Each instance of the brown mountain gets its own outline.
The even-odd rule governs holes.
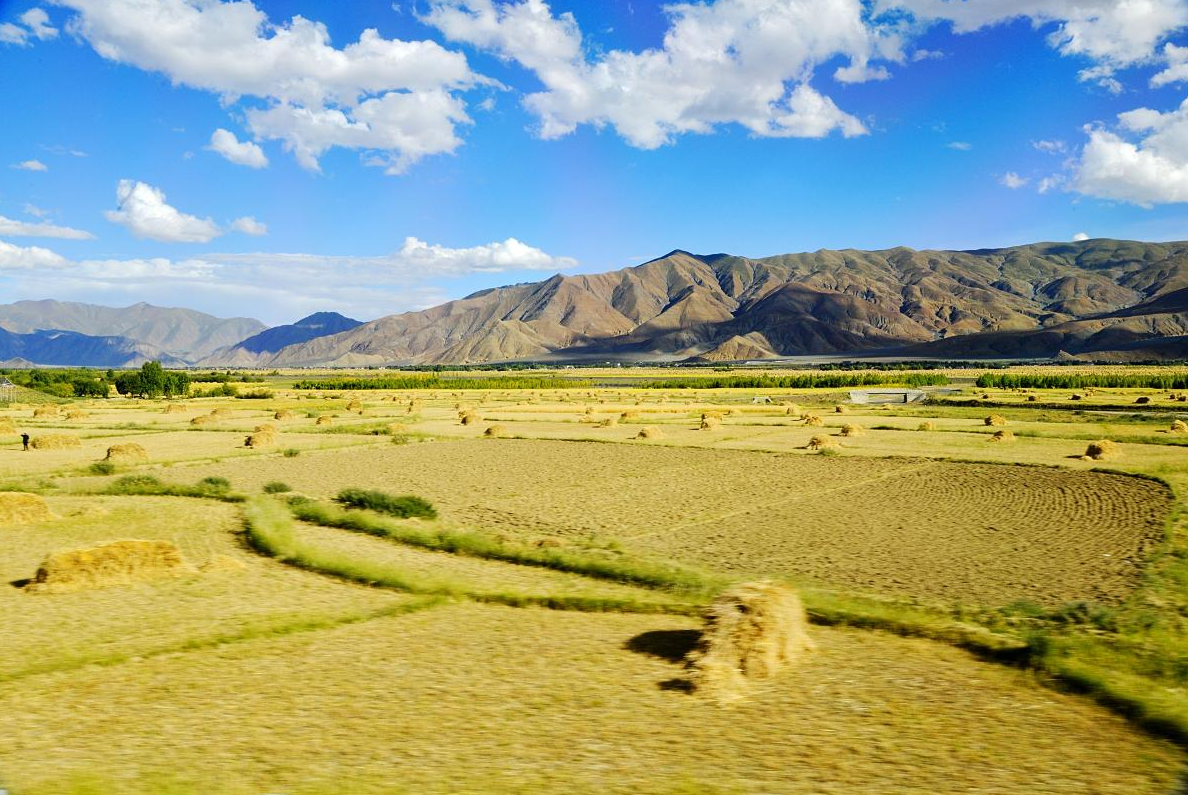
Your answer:
[[[478,362],[535,359],[669,360],[696,357],[719,360],[814,354],[869,354],[875,351],[907,351],[913,355],[1017,357],[1113,351],[1138,359],[1154,348],[1188,357],[1188,344],[1172,339],[1188,331],[1188,244],[1094,240],[969,251],[917,251],[903,247],[883,251],[829,250],[756,259],[725,255],[697,256],[679,250],[636,267],[597,275],[555,276],[543,281],[487,290],[427,310],[384,317],[345,332],[286,347],[265,363],[269,365],[339,365]]]

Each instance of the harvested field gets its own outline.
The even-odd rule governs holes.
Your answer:
[[[975,661],[963,652],[926,642],[844,630],[816,629],[819,648],[796,669],[796,683],[771,680],[731,709],[658,686],[683,670],[669,650],[696,629],[696,621],[653,616],[592,615],[462,604],[330,630],[254,641],[118,666],[47,675],[0,686],[6,729],[0,736],[0,758],[7,784],[22,795],[57,795],[71,776],[89,776],[122,795],[157,795],[161,774],[201,792],[312,792],[391,793],[394,779],[408,792],[430,795],[464,792],[663,794],[696,792],[850,795],[957,792],[1137,795],[1168,793],[1174,788],[1183,755],[1081,699],[1040,689],[1021,672]],[[78,710],[83,702],[103,703],[106,709]]]
[[[1090,471],[919,460],[805,456],[623,444],[478,439],[324,454],[312,458],[264,459],[187,468],[186,481],[219,474],[251,492],[276,479],[310,495],[327,497],[350,486],[417,494],[434,502],[448,523],[530,539],[544,536],[619,540],[635,552],[747,577],[781,575],[875,592],[994,605],[1025,598],[1051,605],[1082,598],[1114,602],[1135,588],[1143,555],[1160,540],[1172,497],[1164,486],[1147,480]],[[696,482],[696,496],[673,500],[673,483]]]

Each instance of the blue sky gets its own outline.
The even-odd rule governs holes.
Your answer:
[[[822,248],[974,248],[1071,239],[1076,235],[1161,240],[1188,239],[1188,109],[1180,110],[1188,77],[1188,0],[867,0],[721,0],[683,7],[624,0],[420,0],[412,2],[220,2],[216,0],[0,0],[0,280],[5,300],[48,297],[122,305],[140,300],[280,323],[326,308],[365,319],[423,307],[499,284],[626,267],[675,249],[760,256]]]

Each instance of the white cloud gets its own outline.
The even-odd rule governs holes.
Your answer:
[[[1118,118],[1121,134],[1099,127],[1088,128],[1089,139],[1073,167],[1072,186],[1078,192],[1095,197],[1125,201],[1146,206],[1154,204],[1188,201],[1188,99],[1177,109],[1163,113],[1145,107],[1120,114]]]
[[[222,128],[218,128],[212,133],[209,144],[206,148],[221,155],[230,162],[256,169],[263,168],[268,165],[268,160],[260,146],[250,141],[240,142],[232,132]]]
[[[1061,140],[1038,140],[1032,142],[1032,146],[1037,150],[1049,154],[1061,154],[1067,152],[1067,144]]]
[[[1166,65],[1164,69],[1153,76],[1150,81],[1152,88],[1177,83],[1188,82],[1188,47],[1181,47],[1169,42],[1164,47],[1162,51],[1162,58]]]
[[[1015,190],[1027,185],[1030,179],[1021,176],[1014,172],[1006,172],[999,180],[1000,184],[1010,189]]]
[[[909,60],[913,62],[918,62],[928,60],[941,59],[946,56],[943,52],[924,49],[917,49],[912,52]]]
[[[1085,232],[1079,232],[1074,234],[1072,238],[1073,242],[1080,242],[1085,241],[1090,239],[1088,234]]]
[[[44,218],[49,216],[50,212],[30,203],[24,203],[24,212],[27,214],[37,218]]]
[[[16,163],[11,165],[11,168],[29,171],[43,172],[48,170],[48,166],[36,159],[32,159]]]
[[[55,238],[79,240],[93,239],[93,235],[86,231],[45,223],[28,223],[0,216],[0,235]]]
[[[946,144],[946,147],[952,149],[960,151],[968,151],[972,149],[972,144],[964,141],[953,141]]]
[[[280,140],[309,170],[318,170],[317,158],[331,147],[382,150],[380,160],[396,172],[428,155],[452,152],[462,143],[454,127],[469,121],[457,92],[486,81],[471,71],[464,55],[446,50],[435,42],[385,39],[374,29],[363,30],[357,42],[335,49],[324,24],[297,16],[284,23],[273,23],[251,1],[223,2],[216,0],[55,0],[78,12],[68,26],[105,58],[167,75],[175,83],[219,94],[228,106],[247,96],[264,101],[246,108],[250,131],[259,138]]]
[[[118,209],[104,213],[108,220],[126,227],[137,237],[169,242],[194,242],[205,243],[222,234],[222,230],[209,218],[201,218],[183,213],[168,204],[164,192],[143,182],[124,179],[119,182],[116,193]]]
[[[11,23],[0,23],[0,43],[9,44],[19,46],[26,46],[28,43],[28,31],[24,28],[18,25]]]
[[[1066,175],[1061,174],[1056,174],[1042,177],[1037,184],[1037,191],[1041,194],[1045,194],[1058,187],[1065,185],[1067,181]]]
[[[267,226],[263,223],[250,216],[246,216],[235,219],[231,224],[231,228],[242,233],[254,236],[263,236],[267,234]]]
[[[0,239],[0,270],[23,270],[53,268],[59,268],[64,266],[68,263],[63,257],[48,249],[36,246],[28,247],[15,246]]]
[[[634,147],[656,148],[685,133],[708,133],[721,124],[738,124],[759,137],[820,137],[836,130],[848,137],[865,134],[865,126],[807,83],[814,68],[840,55],[850,62],[833,73],[839,83],[887,78],[885,67],[869,65],[875,59],[903,61],[900,38],[886,31],[864,24],[861,0],[719,0],[711,4],[679,4],[665,7],[671,21],[661,48],[635,52],[615,50],[588,57],[576,19],[569,13],[554,15],[545,0],[521,0],[509,3],[490,0],[436,0],[422,19],[451,39],[494,52],[534,72],[545,90],[525,96],[524,105],[539,119],[538,135],[549,140],[569,134],[580,125],[611,126]]]
[[[48,24],[50,19],[43,9],[35,7],[29,9],[22,14],[18,18],[23,25],[11,23],[0,24],[0,43],[13,44],[19,46],[28,46],[30,36],[39,40],[47,40],[57,37],[59,33],[58,29]]]

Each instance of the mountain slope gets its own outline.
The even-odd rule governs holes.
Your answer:
[[[267,365],[361,365],[387,363],[453,363],[527,359],[677,359],[712,354],[735,337],[751,341],[739,352],[768,351],[773,355],[844,354],[921,345],[970,337],[996,333],[1003,342],[992,355],[1017,356],[1049,332],[1091,340],[1089,347],[1125,343],[1131,351],[1141,351],[1143,340],[1181,333],[1179,316],[1158,301],[1188,286],[1188,243],[1160,244],[1106,240],[966,251],[917,251],[901,247],[882,251],[828,250],[755,259],[726,255],[696,256],[680,250],[633,268],[593,275],[555,276],[543,281],[488,290],[423,311],[384,317],[346,332],[287,347],[268,359]],[[1126,310],[1137,314],[1111,317]]]
[[[82,303],[42,300],[38,301],[22,301],[0,306],[0,328],[23,334],[39,330],[66,330],[97,337],[118,336],[149,345],[182,359],[193,360],[206,356],[218,348],[231,345],[266,329],[260,321],[246,318],[218,318],[195,310],[157,307],[146,303],[138,303],[128,307],[116,308]]]
[[[318,312],[290,324],[269,328],[234,345],[221,348],[197,362],[203,366],[230,367],[251,367],[287,346],[346,331],[360,326],[363,322],[332,312]]]
[[[54,330],[41,330],[21,335],[0,328],[0,360],[14,366],[29,365],[112,367],[133,367],[154,359],[167,366],[184,366],[184,362],[154,347],[116,336],[92,336],[70,331]]]

